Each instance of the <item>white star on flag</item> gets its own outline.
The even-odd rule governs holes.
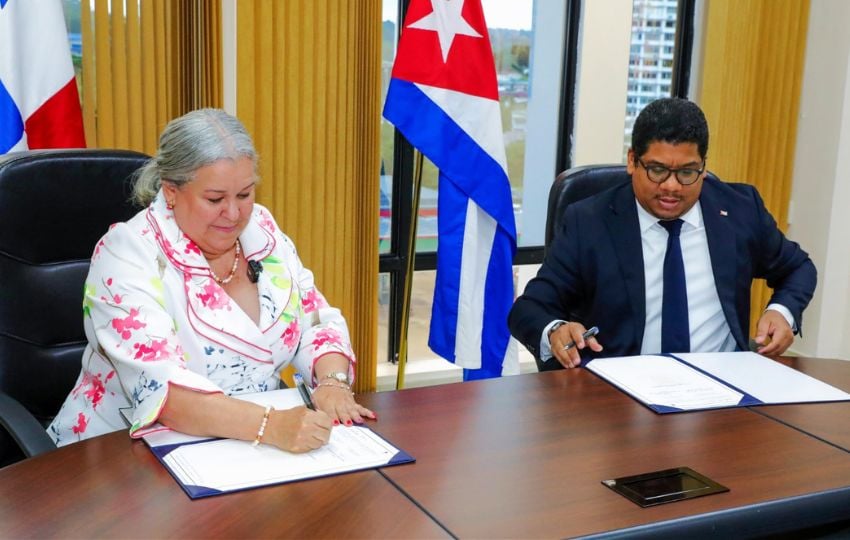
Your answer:
[[[443,61],[447,63],[447,58],[454,39],[457,34],[479,38],[483,37],[473,29],[463,18],[461,14],[465,0],[431,0],[433,11],[424,17],[410,24],[408,28],[436,31],[438,35]]]

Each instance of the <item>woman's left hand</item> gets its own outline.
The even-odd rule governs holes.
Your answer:
[[[354,399],[353,395],[348,387],[342,384],[322,384],[315,388],[312,394],[312,398],[317,408],[330,416],[335,425],[342,424],[349,426],[354,423],[361,424],[367,419],[377,420],[374,412],[358,404]]]

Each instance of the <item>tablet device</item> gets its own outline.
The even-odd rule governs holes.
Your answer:
[[[680,467],[609,480],[601,481],[604,485],[639,505],[645,507],[666,503],[694,498],[716,493],[729,492],[728,488],[719,484],[688,467]]]

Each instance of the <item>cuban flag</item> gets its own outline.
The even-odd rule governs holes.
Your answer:
[[[0,154],[28,149],[85,147],[85,142],[80,104],[71,57],[61,0],[0,0]]]
[[[516,249],[516,231],[510,186],[508,179],[494,60],[480,0],[411,0],[402,31],[383,114],[426,157],[439,168],[437,273],[428,346],[442,357],[464,368],[464,380],[495,377],[518,371],[516,348],[510,337],[506,319],[514,298],[512,262]]]

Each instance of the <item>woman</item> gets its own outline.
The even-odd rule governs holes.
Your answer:
[[[95,248],[84,294],[84,327],[89,343],[83,355],[81,375],[48,431],[59,446],[126,427],[118,409],[132,409],[131,437],[140,437],[160,424],[188,434],[231,438],[271,444],[288,451],[304,452],[327,443],[332,425],[359,423],[376,415],[355,402],[350,388],[354,361],[345,321],[338,310],[329,306],[314,284],[312,273],[302,266],[292,242],[279,229],[269,211],[254,203],[258,157],[248,133],[237,119],[220,110],[206,109],[189,113],[169,123],[162,134],[157,155],[140,170],[135,186],[135,200],[146,208],[126,223],[114,224]],[[305,409],[272,410],[228,396],[278,389],[280,369],[291,362],[314,387],[313,398],[317,411]]]

